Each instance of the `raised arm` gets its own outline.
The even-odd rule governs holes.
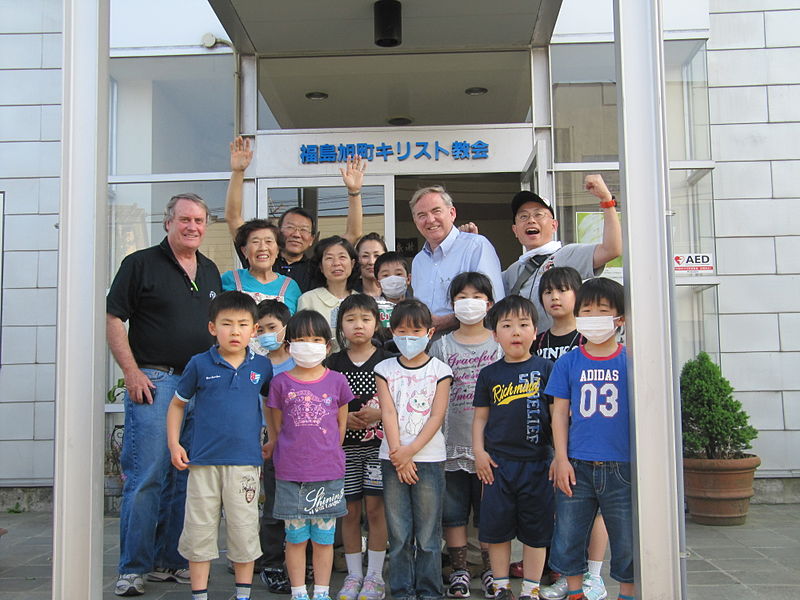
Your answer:
[[[346,224],[346,229],[342,237],[348,240],[354,246],[363,235],[363,221],[362,190],[364,174],[366,167],[367,161],[357,156],[355,157],[348,157],[345,169],[340,168],[343,182],[348,191],[348,212]]]
[[[615,207],[612,202],[612,195],[600,174],[594,174],[585,176],[584,185],[585,189],[600,200],[600,205],[604,215],[603,236],[602,242],[595,248],[593,256],[593,268],[599,269],[612,260],[620,256],[622,252],[622,236],[621,225]]]
[[[133,402],[139,404],[143,403],[152,404],[153,400],[152,390],[156,387],[140,369],[133,355],[129,342],[126,328],[121,319],[109,313],[106,313],[106,329],[108,345],[116,361],[122,370],[126,388]]]
[[[227,191],[225,205],[225,220],[228,225],[231,236],[235,238],[236,232],[244,222],[242,214],[244,172],[250,164],[253,154],[251,147],[250,139],[244,139],[239,135],[230,145],[230,152],[231,174]]]

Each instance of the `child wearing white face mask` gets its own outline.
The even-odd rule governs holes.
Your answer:
[[[576,330],[587,340],[583,346],[564,355],[556,361],[545,392],[553,396],[552,425],[555,456],[549,473],[556,487],[556,519],[549,566],[566,577],[568,600],[578,600],[591,597],[584,586],[587,567],[586,540],[599,507],[603,514],[611,548],[610,576],[620,583],[620,600],[632,600],[635,588],[634,580],[629,417],[626,350],[617,340],[616,332],[624,323],[624,293],[621,285],[610,279],[596,278],[585,281],[575,297]],[[602,487],[592,483],[603,480]]]
[[[323,316],[312,310],[301,310],[288,321],[285,342],[296,367],[273,378],[269,391],[267,423],[269,443],[264,446],[264,459],[274,456],[276,487],[273,517],[285,521],[285,555],[293,599],[304,600],[308,598],[305,582],[305,567],[306,545],[310,538],[313,547],[314,599],[330,600],[329,587],[333,557],[333,547],[336,518],[347,514],[344,493],[345,458],[341,445],[347,425],[348,403],[355,398],[344,375],[327,369],[322,363],[329,351],[331,342],[330,326]]]
[[[433,331],[431,313],[423,303],[414,299],[400,301],[395,307],[391,319],[392,337],[402,356],[381,361],[374,369],[385,437],[379,451],[383,476],[383,488],[389,543],[389,590],[394,600],[433,599],[443,596],[440,555],[442,504],[444,485],[445,442],[441,429],[447,406],[452,376],[450,367],[425,352]]]
[[[484,319],[488,310],[493,304],[492,284],[488,277],[478,272],[464,272],[455,277],[449,286],[449,296],[460,328],[434,341],[429,354],[448,364],[454,372],[444,429],[447,459],[445,463],[446,492],[444,497],[443,516],[444,535],[452,568],[446,593],[448,598],[467,598],[470,594],[471,577],[467,563],[467,525],[471,512],[474,526],[478,526],[482,485],[476,474],[472,442],[473,400],[476,380],[481,369],[502,358],[502,349],[484,325]],[[483,567],[481,573],[481,586],[486,598],[493,598],[496,593],[490,564],[487,544],[481,544]]]
[[[395,305],[408,296],[408,287],[410,283],[409,265],[406,259],[399,252],[389,251],[379,256],[376,260],[374,266],[375,277],[381,289],[382,295],[377,299],[380,315],[381,325],[385,328],[389,327],[392,312]]]

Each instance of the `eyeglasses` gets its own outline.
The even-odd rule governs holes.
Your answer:
[[[298,226],[289,224],[285,224],[281,226],[281,231],[285,233],[290,235],[294,233],[299,233],[308,236],[312,234],[312,229],[307,226]]]
[[[541,221],[554,218],[549,211],[543,210],[538,210],[531,213],[527,212],[520,212],[516,214],[515,220],[519,223],[523,223],[533,219],[537,221]]]

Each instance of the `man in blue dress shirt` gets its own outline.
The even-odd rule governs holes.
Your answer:
[[[452,199],[442,186],[431,186],[417,191],[410,200],[410,207],[415,225],[426,241],[422,249],[415,257],[412,264],[412,285],[415,297],[424,302],[432,312],[437,335],[458,326],[448,294],[448,290],[451,280],[461,272],[476,271],[488,276],[492,283],[495,303],[505,296],[499,259],[492,244],[481,235],[460,231],[454,224],[456,212]]]

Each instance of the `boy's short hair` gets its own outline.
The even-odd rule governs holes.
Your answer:
[[[544,272],[539,282],[538,295],[541,304],[544,292],[556,289],[559,290],[567,289],[576,292],[580,289],[582,282],[581,276],[577,270],[571,267],[554,267]]]
[[[335,331],[336,331],[336,338],[340,348],[346,348],[346,341],[342,329],[344,316],[349,311],[355,309],[365,310],[371,312],[376,322],[376,329],[375,333],[377,336],[382,328],[379,308],[375,299],[371,296],[361,293],[349,295],[343,300],[339,307]]]
[[[268,316],[277,318],[285,327],[291,317],[291,313],[287,305],[275,299],[268,299],[260,302],[257,306],[257,320],[261,320],[263,318]]]
[[[517,295],[508,295],[493,306],[487,313],[486,320],[487,327],[495,332],[497,324],[500,320],[509,315],[516,315],[524,317],[529,317],[535,327],[537,324],[537,312],[533,303],[527,298]]]
[[[390,263],[398,263],[402,265],[406,272],[406,274],[410,274],[410,268],[407,259],[401,254],[395,251],[388,251],[377,257],[374,266],[374,275],[376,280],[381,267]]]
[[[390,321],[390,327],[394,329],[406,323],[412,327],[430,329],[433,325],[433,320],[429,308],[422,302],[416,299],[405,299],[394,306]]]
[[[298,311],[289,319],[285,336],[286,341],[291,341],[301,337],[323,337],[327,342],[331,342],[331,332],[329,323],[320,313],[314,310],[307,309]]]
[[[471,286],[478,292],[483,294],[492,302],[494,301],[492,284],[490,279],[482,273],[472,271],[461,273],[452,279],[448,291],[450,302],[453,305],[456,295],[463,291],[464,287]]]
[[[611,279],[603,277],[595,277],[584,282],[576,294],[574,313],[577,316],[581,307],[588,304],[596,304],[604,300],[608,302],[611,307],[617,311],[617,315],[621,316],[625,314],[625,306],[624,287],[617,282]]]
[[[252,317],[254,324],[257,319],[257,310],[255,302],[251,296],[239,291],[232,290],[217,294],[210,304],[209,309],[209,321],[214,322],[220,313],[224,311],[244,311],[249,313]]]

